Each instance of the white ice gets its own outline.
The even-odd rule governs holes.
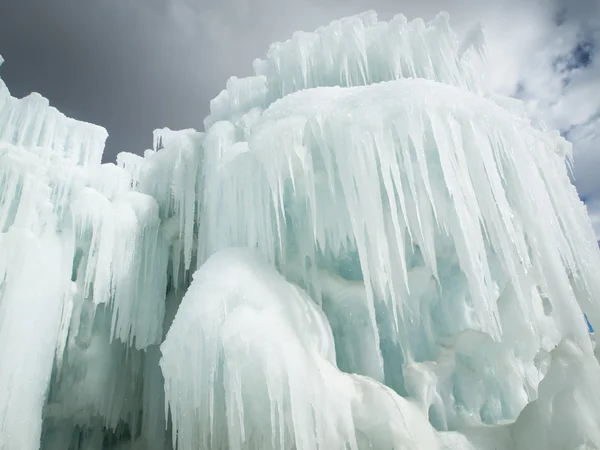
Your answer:
[[[584,312],[592,324],[600,324],[600,255],[586,210],[569,180],[572,146],[516,101],[487,92],[483,30],[476,26],[460,41],[452,31],[445,13],[427,23],[398,16],[386,23],[369,11],[272,45],[265,59],[254,61],[255,76],[231,79],[211,104],[204,130],[155,130],[152,148],[142,155],[122,152],[115,163],[100,164],[107,133],[103,128],[65,117],[37,93],[17,100],[0,81],[0,450],[332,449],[567,450],[600,448],[600,367],[594,353],[596,336],[587,332]]]
[[[412,403],[372,380],[362,376],[345,374],[336,369],[333,337],[326,316],[304,291],[289,282],[246,248],[225,250],[214,255],[196,272],[165,341],[161,347],[166,398],[169,403],[177,449],[186,450],[203,448],[222,449],[309,449],[408,448],[439,448],[439,440],[424,414]],[[182,369],[200,377],[191,383],[181,373]],[[188,354],[184,369],[181,354]]]

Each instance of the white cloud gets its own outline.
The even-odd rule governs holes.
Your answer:
[[[523,99],[535,107],[549,125],[566,133],[566,137],[574,144],[575,165],[574,169],[575,183],[582,198],[586,201],[589,213],[595,227],[596,234],[600,237],[600,16],[590,9],[586,15],[581,4],[573,3],[574,13],[566,15],[565,22],[559,25],[555,24],[547,39],[532,53],[531,62],[522,68]]]

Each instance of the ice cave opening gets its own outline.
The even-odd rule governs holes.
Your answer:
[[[485,82],[485,39],[479,27],[459,40],[444,13],[427,22],[397,16],[387,22],[368,11],[273,45],[254,65],[255,76],[231,79],[212,103],[202,131],[155,130],[154,148],[139,154],[121,153],[115,163],[100,164],[107,132],[100,127],[65,117],[38,94],[14,99],[0,79],[0,450],[532,450],[600,449],[600,373],[592,324],[600,324],[600,256],[589,218],[569,178],[572,145],[527,111],[520,101],[488,93]]]

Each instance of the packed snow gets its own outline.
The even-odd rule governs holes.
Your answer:
[[[398,16],[386,23],[369,11],[272,45],[265,59],[254,62],[255,76],[231,80],[211,104],[204,132],[155,130],[153,148],[142,155],[121,152],[114,163],[100,164],[107,132],[103,128],[65,117],[37,93],[17,100],[0,81],[0,450],[369,450],[579,450],[600,448],[600,374],[593,324],[600,324],[600,254],[587,212],[570,180],[571,144],[528,113],[520,101],[495,95],[486,89],[485,42],[480,26],[458,40],[444,13],[427,23]]]

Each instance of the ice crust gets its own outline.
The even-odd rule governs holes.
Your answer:
[[[414,450],[571,450],[600,448],[600,369],[583,313],[594,324],[600,323],[600,256],[589,218],[568,177],[571,145],[526,111],[521,102],[485,91],[485,42],[478,26],[460,42],[443,13],[428,23],[399,16],[385,23],[370,11],[272,45],[265,59],[254,61],[255,76],[227,81],[226,89],[212,101],[204,132],[155,130],[153,148],[142,155],[120,153],[115,164],[100,164],[106,130],[63,116],[37,93],[18,100],[0,83],[0,450],[167,449]]]

